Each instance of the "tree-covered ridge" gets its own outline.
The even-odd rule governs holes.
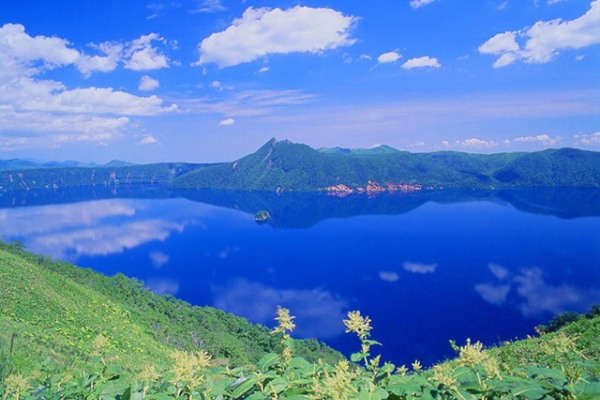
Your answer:
[[[184,174],[174,179],[173,186],[179,188],[198,189],[253,190],[278,191],[316,191],[336,187],[369,191],[369,184],[377,183],[376,189],[381,188],[385,190],[392,185],[417,185],[423,188],[476,188],[487,189],[513,187],[600,187],[600,153],[573,149],[548,150],[532,153],[474,154],[455,152],[415,153],[398,151],[360,152],[356,153],[332,150],[319,151],[302,144],[296,144],[286,141],[277,141],[273,139],[252,154],[232,163],[224,163]]]
[[[254,191],[331,191],[346,194],[353,191],[364,192],[450,188],[488,189],[520,187],[600,187],[600,153],[569,148],[526,153],[475,154],[446,151],[430,153],[411,153],[394,149],[388,146],[379,146],[372,149],[353,149],[333,148],[316,150],[306,145],[272,139],[255,152],[231,163],[203,164],[175,163],[162,163],[142,165],[128,165],[122,162],[112,162],[102,166],[70,166],[59,165],[42,167],[13,160],[4,161],[5,166],[15,166],[14,170],[3,170],[0,161],[0,192],[16,190],[49,189],[89,186],[104,187],[116,187],[120,185],[153,184],[169,185],[178,189],[204,189]]]
[[[102,336],[107,340],[107,347],[115,350],[115,361],[136,368],[150,363],[165,364],[174,350],[189,351],[203,350],[227,365],[242,365],[255,362],[278,345],[266,327],[252,324],[244,319],[211,307],[193,306],[169,296],[158,296],[145,289],[141,281],[128,278],[121,274],[110,277],[66,263],[52,260],[22,250],[18,244],[0,243],[0,346],[4,351],[8,342],[11,348],[11,367],[29,373],[50,356],[59,366],[74,365],[85,366],[87,354],[91,351],[95,337]],[[314,340],[304,340],[296,344],[308,359],[322,358],[336,360],[342,356]],[[0,370],[7,367],[0,362]]]
[[[104,166],[98,167],[41,167],[0,171],[0,191],[43,189],[55,190],[61,188],[67,188],[91,186],[113,188],[125,185],[148,184],[168,184],[177,177],[191,171],[203,168],[210,164],[164,163],[137,165],[125,165],[121,162],[112,162]]]

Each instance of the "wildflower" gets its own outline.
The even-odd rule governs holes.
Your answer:
[[[493,379],[501,379],[500,368],[499,361],[495,358],[490,356],[490,357],[483,361],[482,365],[486,374],[487,377]]]
[[[432,369],[433,375],[428,379],[433,382],[450,388],[455,385],[457,377],[453,376],[451,366],[448,364],[437,364]]]
[[[210,365],[211,356],[207,352],[202,351],[195,353],[190,353],[182,351],[176,351],[172,353],[172,355],[174,366],[171,371],[173,375],[171,382],[176,385],[181,382],[186,383],[191,387],[197,386],[199,384],[203,381],[203,370]]]
[[[142,369],[138,375],[138,378],[143,382],[147,383],[157,381],[160,376],[160,375],[156,370],[156,368],[152,365],[147,365],[142,368]]]
[[[271,332],[276,333],[281,333],[285,335],[287,331],[291,332],[295,329],[295,325],[292,320],[296,318],[290,315],[289,309],[283,308],[278,305],[277,312],[277,317],[274,319],[278,322],[278,326]]]
[[[405,365],[401,365],[403,366],[397,368],[397,374],[401,376],[406,376],[408,369]]]
[[[465,346],[460,347],[459,352],[459,364],[466,366],[473,367],[481,363],[486,360],[490,356],[483,352],[483,345],[480,341],[473,344],[471,344],[471,339],[467,339],[467,342]]]
[[[422,366],[419,360],[415,360],[411,365],[414,371],[417,372],[421,370],[422,368]]]
[[[12,374],[5,379],[6,392],[7,398],[14,396],[15,400],[19,400],[21,394],[28,390],[30,386],[27,380],[22,375],[18,374]]]
[[[100,356],[104,354],[106,349],[109,345],[109,341],[104,335],[100,334],[93,339],[92,344],[92,350],[91,355],[94,356]]]
[[[357,388],[352,385],[353,381],[360,375],[356,370],[352,370],[350,364],[347,360],[341,360],[335,367],[335,369],[332,374],[325,370],[323,375],[313,377],[312,391],[316,396],[316,398],[326,398],[334,400],[346,400],[357,394],[358,392]]]
[[[346,333],[353,332],[357,334],[361,340],[363,340],[370,335],[369,331],[372,330],[371,321],[369,317],[365,317],[361,316],[360,311],[352,311],[348,313],[348,319],[343,321],[346,327]]]

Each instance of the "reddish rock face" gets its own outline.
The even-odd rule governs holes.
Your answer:
[[[334,196],[341,197],[345,197],[354,192],[355,191],[351,188],[343,184],[339,184],[337,185],[333,185],[326,188],[326,192],[327,191],[329,195]]]

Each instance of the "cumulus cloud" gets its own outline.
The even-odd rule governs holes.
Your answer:
[[[409,262],[408,261],[403,263],[403,267],[406,271],[414,273],[420,273],[422,274],[431,273],[435,272],[439,264],[435,263],[429,264]]]
[[[515,139],[516,142],[527,143],[532,143],[539,142],[545,145],[554,145],[560,142],[562,138],[561,136],[557,136],[551,137],[545,133],[541,135],[531,136],[519,137]]]
[[[411,8],[416,9],[428,4],[432,3],[436,0],[411,0],[409,4]]]
[[[159,81],[154,79],[147,75],[144,75],[140,80],[138,87],[139,90],[144,91],[151,91],[156,89],[160,86],[160,82]]]
[[[228,119],[224,119],[219,122],[219,126],[229,126],[234,124],[235,122],[236,121],[232,118],[226,118]]]
[[[154,136],[150,135],[144,137],[137,143],[140,144],[154,144],[158,142],[158,141]]]
[[[141,36],[140,38],[128,43],[123,50],[124,62],[124,67],[135,71],[146,70],[151,70],[165,68],[169,67],[168,59],[164,53],[152,45],[153,42],[166,43],[166,41],[160,35],[153,33]]]
[[[67,40],[55,37],[37,36],[33,37],[26,33],[24,26],[19,24],[5,24],[0,29],[0,131],[27,132],[20,137],[4,138],[0,144],[4,150],[31,147],[55,147],[70,141],[86,141],[103,143],[112,138],[119,137],[121,132],[130,125],[130,116],[147,116],[176,111],[177,105],[164,106],[157,96],[142,97],[109,88],[89,87],[70,89],[60,82],[39,77],[46,71],[71,65],[77,68],[86,76],[95,71],[107,72],[115,69],[119,62],[140,63],[143,57],[135,54],[147,54],[152,41],[161,39],[153,34],[127,44],[106,43],[92,46],[96,51],[105,55],[87,55],[73,48]],[[35,137],[41,133],[55,132],[56,134],[43,137]]]
[[[591,8],[581,17],[566,21],[559,19],[547,21],[538,21],[532,26],[516,31],[509,31],[495,35],[479,47],[479,52],[483,54],[490,54],[498,57],[494,64],[494,68],[501,68],[520,60],[529,64],[547,63],[551,61],[563,50],[584,48],[594,45],[600,44],[600,0],[596,0],[591,3]],[[519,45],[519,39],[523,43]]]
[[[270,54],[307,53],[318,53],[343,46],[352,45],[355,41],[350,35],[350,30],[356,21],[355,17],[344,15],[340,12],[327,8],[313,8],[301,6],[297,6],[286,10],[265,8],[248,8],[241,17],[233,21],[232,25],[222,32],[215,33],[204,39],[199,46],[200,58],[196,65],[215,63],[221,68],[233,66],[252,61]]]
[[[378,64],[393,63],[397,61],[402,57],[396,50],[393,51],[384,53],[378,56],[377,60]]]
[[[437,58],[433,58],[428,56],[424,56],[422,57],[412,58],[405,62],[402,66],[403,69],[424,68],[440,68],[441,64],[438,62]]]

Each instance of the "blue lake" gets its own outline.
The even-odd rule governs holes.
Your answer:
[[[343,319],[348,311],[357,309],[372,318],[374,329],[371,336],[385,345],[379,349],[384,359],[406,365],[418,358],[426,366],[453,354],[448,342],[450,338],[462,343],[468,338],[490,345],[534,333],[535,326],[564,311],[585,312],[592,304],[600,303],[600,190],[526,190],[497,192],[449,191],[341,198],[303,194],[277,196],[271,193],[171,192],[163,188],[149,187],[99,192],[90,188],[67,192],[3,194],[0,198],[1,232],[7,239],[20,239],[28,249],[112,275],[118,272],[141,279],[156,293],[169,294],[197,305],[214,306],[271,327],[277,305],[287,307],[297,316],[295,337],[317,337],[347,355],[359,349],[358,339],[344,333]],[[270,211],[273,219],[261,226],[254,221],[254,213],[262,209]]]

